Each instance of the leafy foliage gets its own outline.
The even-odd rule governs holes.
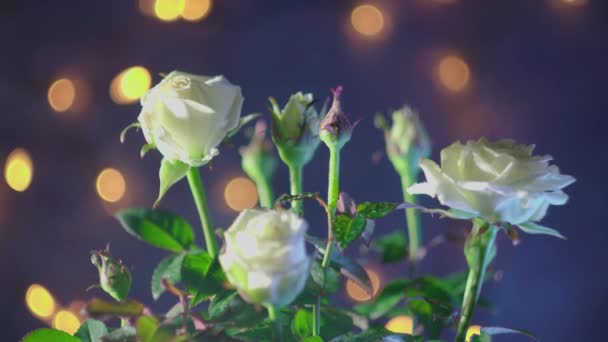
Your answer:
[[[162,260],[156,267],[152,276],[151,283],[152,296],[156,300],[165,292],[165,288],[162,284],[162,280],[165,279],[171,283],[174,284],[181,282],[181,278],[182,266],[185,254],[174,254],[176,255],[171,255]]]
[[[100,321],[91,319],[87,319],[80,327],[74,336],[79,338],[83,342],[95,342],[100,340],[102,336],[106,335],[108,333],[108,329],[104,323]]]
[[[194,234],[190,225],[182,218],[165,210],[137,209],[127,209],[117,212],[116,217],[127,232],[139,239],[147,242],[156,247],[168,250],[174,252],[181,252],[187,250],[192,244],[194,240]]]
[[[205,252],[200,252],[195,254],[186,254],[183,260],[181,272],[181,279],[189,293],[193,296],[191,305],[195,305],[217,293],[222,289],[222,284],[225,280],[225,276],[218,261]]]
[[[403,233],[398,231],[395,231],[384,235],[374,240],[373,245],[372,243],[373,248],[381,254],[381,262],[386,264],[400,261],[404,259],[407,255],[407,242]]]
[[[29,333],[22,340],[22,342],[79,342],[79,339],[64,332],[58,330],[46,328],[42,328]]]

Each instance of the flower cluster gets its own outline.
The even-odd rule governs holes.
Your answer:
[[[92,299],[85,310],[89,318],[74,335],[83,341],[256,341],[359,342],[440,340],[446,330],[455,328],[456,341],[491,341],[492,333],[529,333],[507,328],[482,328],[471,338],[470,323],[491,263],[495,258],[498,232],[505,231],[511,239],[518,238],[514,226],[527,233],[561,236],[556,230],[539,225],[551,205],[564,205],[568,198],[563,189],[576,180],[549,163],[552,157],[533,155],[533,146],[521,145],[509,140],[491,142],[483,138],[476,141],[457,142],[441,151],[440,165],[427,158],[431,152],[430,139],[419,115],[406,106],[393,112],[390,125],[379,115],[375,123],[384,133],[385,150],[401,180],[404,202],[355,202],[340,186],[340,153],[353,137],[353,126],[342,108],[343,87],[334,88],[331,108],[317,111],[312,93],[295,92],[281,110],[274,98],[270,99],[271,144],[263,119],[257,122],[250,144],[240,149],[243,171],[256,182],[261,208],[244,209],[226,231],[215,228],[199,169],[219,154],[219,145],[258,114],[242,117],[243,96],[240,89],[222,76],[208,77],[173,71],[142,97],[138,123],[128,126],[141,128],[146,142],[141,155],[154,147],[162,154],[158,203],[170,187],[186,176],[202,227],[205,247],[197,245],[191,224],[181,217],[163,209],[124,209],[116,215],[127,233],[169,253],[154,270],[151,286],[154,300],[169,292],[178,302],[168,313],[156,314],[147,306],[129,298],[132,278],[130,270],[106,250],[92,252],[92,263],[98,268],[99,286],[115,300]],[[435,239],[424,246],[418,214],[438,212],[451,218],[471,220],[472,228],[463,247],[469,276],[458,273],[445,277],[418,274],[416,263],[428,253],[428,246],[439,244]],[[379,251],[383,263],[405,261],[408,277],[396,277],[375,295],[368,272],[345,249],[363,239],[363,249]],[[314,158],[322,140],[329,150],[327,198],[322,197],[318,190],[304,192],[302,168]],[[376,297],[366,303],[344,308],[330,301],[342,277]],[[327,216],[327,234],[323,237],[307,235],[308,225],[302,201],[315,200]],[[381,218],[399,209],[406,209],[406,220],[399,230],[373,239]],[[272,143],[289,172],[290,193],[274,198],[273,176],[278,165]],[[73,341],[73,337],[51,329],[40,329],[26,336],[23,342]],[[406,312],[417,327],[406,330],[387,323],[387,329],[378,326],[384,319]],[[416,204],[416,195],[430,195],[449,208],[426,208]],[[120,317],[121,327],[111,327],[110,317]],[[424,172],[426,182],[416,183],[420,169]],[[314,254],[307,253],[307,242]]]

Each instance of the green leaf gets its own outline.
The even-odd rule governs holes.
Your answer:
[[[399,231],[395,231],[384,235],[376,239],[372,244],[373,248],[381,254],[381,259],[382,263],[388,263],[397,262],[402,260],[406,258],[407,254],[407,243],[405,237],[403,233]]]
[[[481,330],[481,335],[476,335],[476,334],[471,337],[471,342],[492,342],[492,340],[491,336],[482,331]]]
[[[313,316],[310,309],[300,309],[295,314],[291,324],[292,330],[294,334],[301,338],[313,335],[313,329],[312,324]]]
[[[168,250],[174,252],[180,252],[189,248],[192,244],[194,240],[194,234],[191,226],[182,218],[174,214],[164,210],[155,210],[143,209],[128,209],[119,211],[116,215],[116,217],[127,232],[139,239],[147,242],[156,247]]]
[[[136,328],[136,334],[138,339],[142,342],[147,342],[151,340],[156,331],[158,327],[158,321],[156,318],[149,316],[140,316],[135,324]]]
[[[327,305],[323,305],[321,309],[321,317],[320,334],[326,341],[346,333],[352,331],[354,325],[352,317],[343,310]]]
[[[319,260],[315,260],[311,267],[311,277],[315,283],[319,288],[319,293],[324,294],[333,293],[337,291],[339,286],[339,281],[337,272],[332,268],[328,267],[324,269],[321,264]]]
[[[94,317],[119,316],[125,316],[129,317],[138,316],[142,314],[144,308],[143,304],[133,300],[129,300],[121,302],[107,301],[96,298],[94,298],[87,304],[86,309],[89,316]]]
[[[187,173],[190,167],[190,166],[182,162],[175,160],[176,161],[171,161],[163,157],[159,171],[160,187],[158,196],[153,206],[157,207],[164,196],[169,189],[171,187],[183,178]]]
[[[209,322],[216,326],[225,327],[250,327],[264,320],[266,315],[256,311],[254,306],[245,302],[238,294],[236,291],[230,290],[224,290],[212,298],[209,307]]]
[[[225,276],[217,259],[213,259],[210,255],[205,252],[197,252],[199,253],[185,255],[182,265],[181,274],[182,282],[190,294],[194,296],[191,302],[192,305],[196,305],[222,290],[222,282],[225,281]]]
[[[105,324],[101,321],[96,320],[92,319],[86,319],[83,323],[78,330],[74,335],[74,336],[79,338],[82,342],[97,342],[101,340],[101,337],[107,334],[108,330]]]
[[[357,210],[357,214],[363,215],[365,217],[370,219],[374,219],[381,218],[387,215],[397,208],[398,204],[389,202],[379,202],[375,203],[369,202],[365,202],[358,205]]]
[[[102,337],[102,342],[136,342],[136,333],[135,328],[131,327],[124,327],[119,329],[115,330],[108,334]]]
[[[394,333],[382,327],[373,327],[367,330],[366,330],[359,334],[350,334],[344,335],[331,341],[332,342],[422,342],[424,341],[422,337],[399,334]]]
[[[309,336],[302,339],[302,342],[323,342],[323,339],[319,336]]]
[[[366,225],[366,219],[364,215],[358,214],[353,218],[345,214],[338,214],[335,218],[333,224],[333,229],[336,240],[339,246],[343,249],[349,245],[361,235]]]
[[[79,342],[79,339],[64,332],[58,330],[46,328],[41,328],[27,334],[20,342]]]
[[[181,277],[182,265],[185,254],[177,254],[175,255],[171,255],[162,260],[156,267],[152,276],[151,283],[152,296],[156,301],[166,290],[162,284],[162,280],[165,279],[172,284],[176,284],[181,282]]]
[[[353,309],[356,313],[363,315],[372,319],[376,319],[384,315],[392,309],[405,298],[405,292],[408,287],[412,286],[413,282],[411,280],[403,279],[396,279],[387,284],[371,303],[365,303],[356,305]]]
[[[535,335],[530,332],[525,330],[515,329],[500,327],[482,327],[481,330],[482,334],[484,333],[491,336],[502,334],[519,334],[524,335],[531,338],[531,339],[538,340],[538,339]]]
[[[333,267],[337,267],[343,275],[353,281],[365,291],[370,294],[372,293],[372,287],[367,273],[361,265],[343,254],[335,248],[332,248],[330,259],[330,265]],[[313,236],[306,236],[306,240],[316,248],[318,252],[318,258],[322,259],[325,252],[325,241],[322,240]]]
[[[419,299],[414,299],[409,301],[408,302],[408,306],[411,311],[421,322],[430,338],[439,338],[443,329],[447,326],[452,315],[453,311],[450,307],[446,307],[427,300]]]
[[[543,226],[533,222],[529,222],[522,224],[518,225],[519,228],[526,233],[531,234],[537,234],[548,235],[556,237],[562,239],[567,239],[559,232],[551,228]]]

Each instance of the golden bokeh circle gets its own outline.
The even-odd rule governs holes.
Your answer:
[[[224,198],[226,203],[232,210],[241,211],[247,208],[252,208],[257,204],[258,198],[256,185],[249,179],[245,177],[237,177],[230,180],[225,187],[224,192]]]
[[[380,277],[375,271],[366,268],[366,271],[370,280],[372,288],[372,293],[371,295],[362,288],[355,282],[350,279],[346,280],[346,292],[349,297],[353,300],[359,302],[363,302],[371,300],[377,293],[380,287]]]
[[[27,308],[36,316],[44,319],[49,318],[54,314],[56,305],[55,301],[52,295],[46,288],[39,284],[33,284],[27,289],[25,299]]]
[[[53,318],[52,323],[53,328],[63,331],[71,335],[75,333],[79,329],[81,322],[77,315],[76,315],[70,311],[66,310],[59,310]]]
[[[62,78],[53,82],[49,88],[47,96],[50,105],[53,110],[57,112],[64,112],[69,110],[73,106],[76,99],[76,87],[75,82],[67,78]]]
[[[448,55],[441,59],[437,67],[439,80],[444,87],[449,90],[455,92],[463,90],[468,86],[470,79],[470,70],[468,64],[460,57],[453,55]]]
[[[10,188],[19,192],[24,192],[30,186],[33,176],[33,163],[29,154],[25,149],[17,148],[10,153],[7,159],[4,170],[5,174],[5,179]]]
[[[384,28],[385,24],[385,19],[381,10],[376,6],[369,4],[363,4],[355,7],[351,13],[351,23],[355,31],[365,36],[370,37],[380,34]]]
[[[113,168],[106,168],[100,172],[97,178],[96,183],[96,187],[98,195],[105,201],[112,203],[120,201],[123,197],[126,191],[126,182],[124,177],[121,172]]]
[[[409,334],[409,335],[413,334],[414,326],[414,322],[412,317],[407,315],[401,315],[392,318],[386,323],[385,328],[390,331],[395,333],[404,334]]]

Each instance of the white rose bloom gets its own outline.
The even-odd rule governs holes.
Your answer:
[[[156,147],[166,159],[173,161],[178,160],[191,166],[200,166],[206,164],[219,153],[217,147],[224,139],[229,131],[237,127],[239,122],[243,100],[240,87],[234,85],[222,76],[213,77],[193,75],[177,71],[173,71],[141,98],[142,109],[138,119],[143,131],[146,141]]]
[[[220,262],[229,282],[235,286],[243,298],[249,302],[259,304],[270,304],[280,307],[287,305],[292,302],[303,289],[308,278],[311,258],[306,255],[305,242],[305,232],[308,226],[305,220],[290,211],[284,210],[256,209],[245,209],[225,233],[225,245],[219,257]]]
[[[457,142],[441,151],[441,167],[431,160],[425,159],[421,161],[420,166],[426,176],[427,182],[412,185],[408,190],[411,194],[425,194],[437,198],[443,204],[453,209],[462,218],[479,217],[490,223],[504,222],[520,226],[525,232],[534,233],[559,234],[533,223],[545,217],[549,205],[564,205],[569,197],[561,190],[576,180],[572,177],[560,174],[558,167],[550,164],[551,156],[532,156],[533,146],[519,145],[509,139],[491,143],[483,138],[477,141],[468,141],[465,145]]]

